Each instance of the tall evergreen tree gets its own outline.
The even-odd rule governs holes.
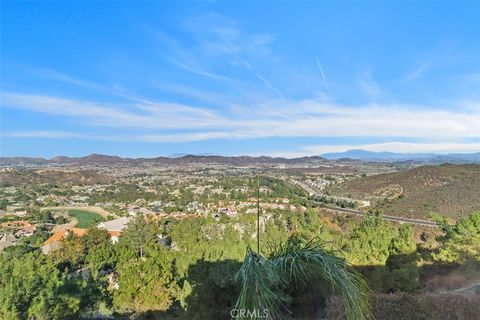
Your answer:
[[[145,254],[145,248],[149,245],[154,243],[157,237],[158,232],[158,228],[152,221],[148,221],[142,214],[137,214],[133,220],[129,223],[127,227],[124,231],[122,235],[121,240],[122,244],[129,246],[133,248],[137,251],[141,258],[143,258]]]

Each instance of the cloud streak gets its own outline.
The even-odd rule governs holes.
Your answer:
[[[429,60],[421,65],[414,71],[408,75],[407,74],[406,80],[411,81],[416,79],[420,77],[430,66],[432,62],[433,61]]]
[[[1,134],[8,137],[19,138],[44,138],[55,139],[76,138],[83,138],[84,135],[76,133],[69,132],[63,131],[51,131],[39,130],[37,131],[10,131],[4,132]]]
[[[323,81],[323,83],[329,95],[330,95],[330,92],[328,84],[321,64],[318,58],[318,56],[316,56],[316,62],[321,74]]]
[[[176,142],[199,141],[215,139],[245,139],[275,137],[403,137],[430,139],[462,139],[480,137],[480,108],[459,112],[440,110],[416,106],[390,105],[369,105],[351,106],[307,100],[278,102],[273,100],[262,108],[246,105],[241,107],[243,111],[240,116],[223,111],[218,111],[181,104],[140,99],[138,103],[132,103],[117,105],[69,99],[52,96],[3,92],[1,98],[2,108],[17,109],[69,118],[81,125],[114,128],[120,138],[128,128],[140,140],[156,142]]]
[[[277,89],[271,85],[271,84],[267,79],[257,72],[254,72],[255,76],[263,82],[263,84],[271,90],[280,97],[280,98],[285,99],[284,95]]]

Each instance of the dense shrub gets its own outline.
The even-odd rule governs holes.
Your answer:
[[[397,294],[379,294],[371,296],[371,303],[374,318],[378,320],[471,320],[480,319],[480,295],[468,296],[453,293],[433,294],[421,294],[415,295],[403,293]],[[346,319],[344,311],[341,302],[338,298],[333,298],[328,301],[327,306],[327,319],[332,320],[341,320]]]

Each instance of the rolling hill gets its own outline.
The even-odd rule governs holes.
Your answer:
[[[40,170],[28,170],[8,169],[0,170],[0,186],[18,186],[32,183],[49,184],[64,184],[85,185],[89,185],[103,183],[108,183],[114,180],[109,176],[100,174],[92,170],[80,170],[70,171],[46,169]]]
[[[327,160],[317,156],[296,158],[290,159],[286,158],[262,156],[255,157],[249,156],[232,156],[200,155],[187,155],[175,158],[167,157],[143,158],[122,158],[117,156],[113,156],[96,154],[92,154],[84,157],[72,157],[60,156],[49,159],[21,157],[0,157],[0,166],[27,166],[50,165],[75,166],[90,165],[104,166],[121,165],[175,165],[198,164],[217,164],[237,166],[242,166],[258,164],[312,164],[324,162]]]
[[[480,165],[472,164],[455,165],[450,163],[436,166],[432,165],[419,167],[405,171],[358,178],[336,185],[328,190],[333,194],[371,200],[387,214],[419,218],[428,218],[431,212],[436,212],[455,219],[463,217],[473,212],[480,210]]]

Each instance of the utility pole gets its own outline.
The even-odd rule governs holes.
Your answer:
[[[257,173],[257,253],[260,254],[260,187],[259,176]]]

